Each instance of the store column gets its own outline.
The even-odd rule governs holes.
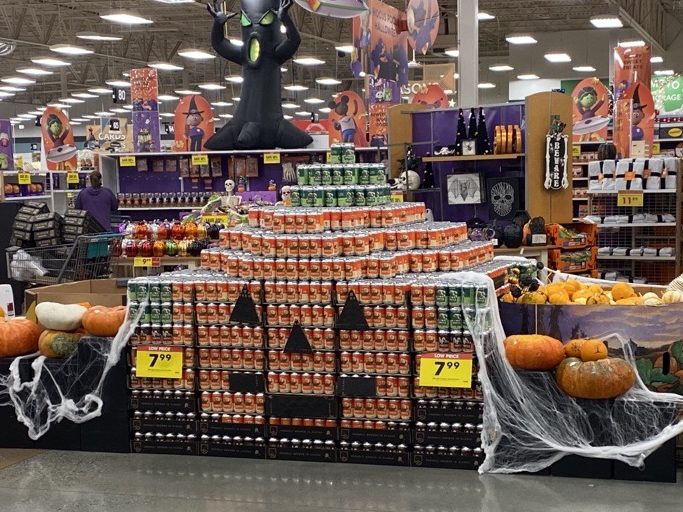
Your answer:
[[[459,75],[458,84],[458,105],[468,107],[478,105],[478,84],[479,80],[478,45],[478,0],[458,0],[457,8],[458,18],[458,44],[459,54],[458,71]]]

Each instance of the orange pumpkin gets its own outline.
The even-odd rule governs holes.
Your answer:
[[[38,342],[41,332],[37,324],[22,317],[7,320],[9,319],[4,318],[0,319],[0,357],[12,357],[34,353],[38,351]]]
[[[39,346],[41,354],[48,358],[67,358],[77,350],[78,344],[84,333],[80,330],[73,332],[66,332],[50,330],[46,330],[40,335],[39,342]]]
[[[512,367],[524,370],[550,370],[556,367],[565,357],[564,345],[558,340],[549,336],[539,335],[515,335],[507,338],[504,344],[507,357]]]
[[[575,339],[570,341],[564,346],[565,353],[567,357],[580,357],[581,353],[581,348],[584,343],[589,340],[583,339]]]
[[[592,339],[584,341],[580,348],[580,357],[584,362],[605,359],[608,357],[608,352],[607,347],[604,342],[598,339]]]
[[[126,310],[125,306],[108,307],[102,306],[94,306],[87,311],[83,316],[82,321],[83,325],[87,332],[94,336],[105,337],[111,337],[116,336],[125,319]]]
[[[562,361],[556,371],[556,381],[558,385],[564,392],[573,397],[587,399],[609,399],[617,397],[628,391],[634,384],[636,377],[634,370],[629,363],[622,359],[616,358],[609,358],[585,362],[578,358],[571,357]]]

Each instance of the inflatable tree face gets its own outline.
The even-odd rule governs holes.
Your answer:
[[[241,12],[228,15],[221,10],[222,0],[217,0],[207,8],[215,20],[212,32],[212,45],[216,52],[224,58],[241,66],[243,80],[240,101],[232,119],[206,143],[205,147],[211,150],[254,149],[271,149],[277,147],[288,149],[305,147],[312,142],[312,138],[284,119],[281,103],[281,66],[295,54],[301,42],[299,33],[288,12],[293,0],[241,0]],[[237,47],[224,38],[224,24],[238,14],[241,27],[243,46]],[[282,23],[286,28],[286,35],[282,34],[280,28]]]

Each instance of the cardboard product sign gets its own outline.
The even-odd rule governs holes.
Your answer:
[[[0,171],[9,170],[14,169],[14,143],[12,127],[9,120],[0,119]]]
[[[133,144],[135,152],[150,152],[159,151],[161,146],[160,135],[160,121],[158,107],[158,78],[156,69],[146,68],[130,70],[131,88],[131,97],[133,109],[132,115],[133,129]]]
[[[133,152],[133,126],[127,118],[121,117],[103,119],[97,124],[88,125],[86,128],[86,142],[85,147],[94,151],[114,153],[126,153]]]
[[[633,84],[638,83],[644,84],[649,87],[651,80],[651,51],[648,45],[642,47],[626,48],[618,46],[614,49],[614,76],[613,80],[615,91],[615,99],[622,99],[625,93]]]
[[[576,85],[572,92],[573,106],[573,142],[588,141],[603,141],[607,139],[610,116],[609,108],[610,104],[610,91],[597,77],[583,79]]]
[[[366,91],[368,91],[369,115],[369,134],[371,146],[386,146],[388,143],[388,109],[396,104],[400,103],[400,88],[396,82],[381,79],[377,79],[373,76],[368,76],[366,83]]]
[[[622,99],[631,100],[631,140],[629,157],[647,157],[652,156],[652,151],[654,139],[654,128],[656,113],[654,102],[648,86],[641,83],[635,83],[624,92]]]
[[[197,95],[189,95],[184,97],[179,101],[175,111],[174,128],[175,143],[173,147],[174,151],[202,151],[206,142],[214,133],[213,110],[210,104],[204,97]]]
[[[617,153],[617,158],[628,158],[630,155],[631,147],[632,125],[632,105],[633,101],[630,99],[620,99],[616,101],[614,115],[613,138]]]
[[[75,144],[74,135],[67,116],[63,111],[55,107],[48,107],[43,113],[40,121],[43,147],[48,170],[63,170],[68,171],[77,169],[77,160],[78,150]]]
[[[438,35],[440,22],[440,10],[437,0],[410,0],[406,11],[408,30],[408,39],[411,46],[415,51],[425,55],[433,45]]]
[[[421,87],[415,93],[415,88],[411,89],[412,95],[410,102],[412,104],[418,104],[427,106],[433,108],[449,108],[449,100],[443,89],[437,84],[429,84]]]
[[[367,129],[366,118],[366,109],[364,100],[354,91],[345,91],[337,94],[328,106],[332,109],[328,116],[332,128],[329,132],[329,138],[330,144],[339,143],[354,143],[356,147],[368,147],[366,136]]]
[[[651,92],[655,102],[655,107],[660,115],[679,115],[683,114],[683,75],[674,75],[672,76],[658,76],[652,78],[651,85]]]

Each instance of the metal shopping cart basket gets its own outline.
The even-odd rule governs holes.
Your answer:
[[[103,279],[111,276],[110,262],[111,256],[111,248],[122,238],[122,234],[108,233],[79,236],[74,244],[53,246],[44,248],[11,248],[7,250],[6,258],[10,277],[15,280],[45,285],[94,279]]]

